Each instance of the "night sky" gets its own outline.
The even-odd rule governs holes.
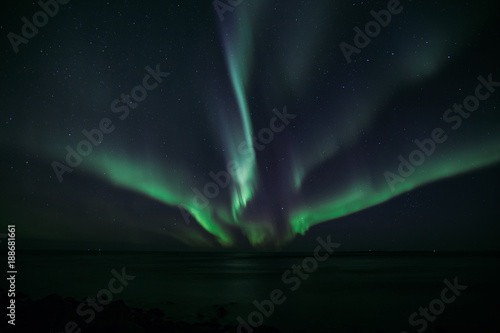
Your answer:
[[[376,1],[291,1],[235,0],[214,3],[210,1],[70,1],[45,16],[47,23],[34,29],[22,28],[41,8],[37,2],[19,1],[2,7],[0,31],[3,36],[0,145],[2,234],[9,224],[15,224],[18,247],[26,249],[123,250],[287,250],[296,251],[309,250],[319,235],[329,235],[346,250],[498,250],[499,219],[500,133],[499,7],[496,1]],[[369,42],[356,32],[374,19],[373,10],[385,26],[372,25]],[[380,10],[386,11],[392,2],[390,23]]]

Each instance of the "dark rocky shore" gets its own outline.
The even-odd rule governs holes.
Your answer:
[[[77,300],[70,297],[63,298],[57,295],[51,295],[39,300],[33,300],[24,294],[16,292],[15,305],[15,327],[7,323],[8,317],[1,322],[0,327],[1,332],[13,331],[17,332],[70,333],[114,333],[158,333],[162,332],[197,333],[205,332],[210,333],[229,333],[238,332],[237,325],[224,325],[220,323],[228,312],[225,306],[214,305],[216,317],[208,319],[202,314],[197,315],[201,322],[195,323],[190,323],[183,321],[176,321],[171,318],[160,309],[152,309],[146,310],[129,307],[120,300],[107,304],[102,312],[97,313],[94,319],[87,324],[75,311],[82,300]],[[256,333],[279,333],[280,331],[271,327],[262,326],[252,331]],[[5,290],[0,289],[1,304],[8,305],[9,299]],[[239,332],[249,333],[244,329]]]

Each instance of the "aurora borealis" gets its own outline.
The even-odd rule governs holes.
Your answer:
[[[348,63],[339,44],[352,42],[357,30],[373,18],[369,13],[387,8],[386,2],[296,1],[243,1],[221,19],[211,3],[159,2],[144,4],[118,0],[90,5],[75,1],[63,6],[38,35],[14,53],[8,39],[4,38],[2,131],[2,204],[7,215],[4,224],[17,224],[18,234],[43,247],[66,243],[75,248],[148,246],[172,249],[297,248],[323,230],[336,231],[350,239],[370,229],[381,248],[400,249],[408,242],[419,245],[432,224],[443,233],[452,225],[463,225],[447,246],[454,248],[471,235],[473,246],[495,247],[492,236],[500,229],[493,222],[498,214],[495,204],[500,163],[500,86],[497,4],[445,1],[438,5],[423,1],[401,1],[402,11]],[[435,128],[442,128],[446,137],[414,172],[391,189],[384,173],[398,173],[399,155],[407,158],[417,147],[413,141],[429,138]],[[91,152],[60,182],[50,163],[66,163],[67,146],[75,148],[104,117],[116,127],[93,147]],[[454,127],[444,114],[476,91],[479,76],[494,83],[480,89],[490,95]],[[3,14],[2,33],[22,31],[20,17],[33,15],[37,4],[25,3]],[[138,103],[131,92],[156,65],[169,74]],[[120,105],[128,110],[124,118],[110,106],[125,93],[133,97]],[[357,239],[352,249],[366,249],[373,243]],[[425,249],[439,243],[438,236],[422,242]],[[465,215],[477,226],[465,226]],[[427,227],[414,232],[422,220]],[[468,206],[455,203],[475,202]]]

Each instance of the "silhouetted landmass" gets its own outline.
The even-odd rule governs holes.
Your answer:
[[[87,324],[75,311],[82,301],[69,297],[63,298],[54,294],[39,300],[32,300],[26,294],[16,293],[16,314],[15,327],[7,323],[7,320],[2,320],[0,327],[1,332],[15,331],[20,332],[66,333],[65,327],[72,321],[79,325],[66,332],[78,333],[80,328],[82,333],[88,332],[97,333],[181,333],[200,333],[204,332],[211,333],[237,332],[237,325],[223,325],[218,321],[227,314],[227,309],[221,305],[216,305],[216,317],[206,321],[195,323],[190,323],[183,321],[173,321],[166,316],[163,310],[157,309],[144,310],[127,306],[120,300],[112,302],[106,305],[104,310],[96,315],[94,320]],[[279,330],[271,327],[262,326],[254,329],[254,333],[279,333]],[[0,288],[1,304],[8,304],[9,300],[6,291]],[[199,314],[198,318],[204,318],[204,314]]]

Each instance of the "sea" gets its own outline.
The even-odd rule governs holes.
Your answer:
[[[499,253],[392,252],[334,253],[324,261],[313,260],[313,253],[303,253],[149,252],[20,252],[17,256],[17,289],[35,300],[52,294],[79,299],[96,296],[100,290],[108,288],[109,281],[114,277],[112,270],[132,276],[121,292],[113,295],[113,300],[121,300],[131,307],[146,309],[160,308],[170,320],[192,322],[209,321],[215,318],[223,324],[247,323],[247,328],[240,326],[240,332],[249,332],[250,323],[275,327],[281,332],[454,332],[500,332],[500,269]],[[463,286],[454,295],[452,291],[443,291],[450,284]],[[418,311],[433,307],[428,319]],[[304,263],[308,272],[293,270]],[[413,315],[413,326],[409,319]]]

